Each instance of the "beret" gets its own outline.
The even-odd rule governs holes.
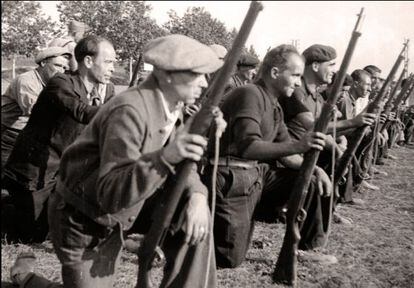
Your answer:
[[[35,63],[38,64],[42,61],[46,59],[51,57],[55,57],[63,55],[67,55],[71,58],[71,54],[66,47],[60,47],[52,46],[54,47],[49,47],[44,49],[39,52],[35,58]]]
[[[333,47],[319,44],[315,44],[309,47],[302,53],[306,60],[306,65],[312,64],[314,62],[325,62],[330,61],[336,58],[337,56],[336,51]]]
[[[177,34],[173,34],[166,36],[157,38],[150,41],[144,48],[144,61],[160,69],[168,71],[181,71],[186,70],[202,74],[215,72],[217,70],[223,65],[223,61],[219,59],[218,55],[208,46],[203,44],[198,41],[186,36]]]
[[[259,64],[259,60],[255,57],[249,54],[242,54],[240,57],[240,58],[237,65],[240,66],[252,66],[254,67]]]
[[[227,50],[224,46],[217,44],[213,44],[209,46],[209,47],[213,49],[216,54],[218,55],[219,59],[224,59],[227,54],[228,51]]]
[[[82,22],[76,21],[77,20],[72,20],[69,24],[69,31],[76,32],[85,32],[89,30],[90,30],[90,26]]]

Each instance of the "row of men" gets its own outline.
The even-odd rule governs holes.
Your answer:
[[[334,139],[328,135],[312,132],[314,122],[319,116],[324,99],[320,93],[320,87],[333,81],[336,52],[331,46],[313,45],[300,54],[292,45],[280,45],[267,53],[254,82],[230,89],[220,107],[228,126],[220,141],[216,212],[212,224],[208,198],[211,186],[214,134],[207,138],[188,133],[189,124],[183,121],[183,104],[192,105],[208,85],[205,75],[213,73],[223,65],[223,58],[213,49],[183,35],[170,35],[153,40],[144,48],[144,60],[154,66],[154,71],[143,83],[115,96],[109,80],[114,70],[115,50],[108,40],[92,35],[80,40],[73,53],[79,67],[71,74],[58,73],[48,81],[38,96],[26,125],[17,134],[16,142],[4,166],[3,187],[10,193],[4,214],[8,235],[22,241],[43,241],[48,232],[62,266],[63,287],[111,287],[123,244],[125,231],[147,233],[153,212],[163,193],[166,179],[175,175],[175,166],[185,159],[200,161],[207,149],[202,176],[192,170],[175,222],[164,243],[167,262],[161,287],[216,287],[216,262],[218,267],[236,267],[244,260],[256,220],[275,222],[288,201],[294,179],[303,161],[302,154],[313,148],[330,153],[334,148],[340,157],[347,138]],[[328,174],[331,157],[324,156],[316,168],[306,202],[307,218],[301,229],[300,249],[312,251],[327,244],[326,224],[329,220],[330,208],[324,205],[333,190]],[[344,92],[338,105],[343,115],[332,124],[330,130],[350,132],[352,128],[374,124],[377,116],[363,111],[357,115],[353,107],[356,99],[368,97],[374,75],[364,70],[356,70],[352,75],[353,81],[349,91]],[[40,287],[53,284],[33,273],[34,257],[23,253],[11,270],[12,281],[25,287]],[[343,185],[342,202],[355,204],[352,185]],[[66,54],[48,54],[41,61],[38,70],[50,63],[56,67],[56,59]],[[336,262],[335,256],[303,252],[304,256]],[[244,60],[239,64],[239,72],[245,66],[255,66]]]

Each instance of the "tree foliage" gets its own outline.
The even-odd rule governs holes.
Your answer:
[[[70,20],[75,20],[83,22],[87,24],[91,27],[91,33],[104,37],[112,42],[120,60],[124,61],[132,57],[136,59],[144,46],[149,40],[166,34],[167,32],[157,25],[155,21],[149,17],[151,6],[142,1],[62,1],[56,6],[60,14],[60,19],[62,23],[68,24]]]
[[[2,56],[10,57],[12,55],[19,55],[32,56],[36,54],[38,49],[42,47],[46,47],[46,43],[51,39],[53,34],[57,32],[57,24],[43,14],[39,3],[34,1],[1,1],[2,41]]]
[[[228,31],[224,23],[215,18],[213,18],[211,14],[202,7],[189,7],[181,18],[179,17],[175,11],[171,10],[168,13],[169,21],[163,26],[173,34],[182,34],[193,38],[207,45],[216,44],[222,45],[228,49],[230,49],[235,35],[234,31]]]

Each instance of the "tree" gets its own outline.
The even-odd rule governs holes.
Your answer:
[[[41,47],[46,47],[46,43],[51,39],[53,34],[56,33],[57,24],[43,14],[39,3],[32,1],[1,1],[2,41],[2,56],[10,57],[14,55],[24,55],[28,57],[36,54],[37,50]]]
[[[91,27],[92,33],[103,37],[112,42],[119,58],[122,62],[131,58],[138,59],[139,54],[146,43],[152,39],[166,34],[167,32],[157,25],[155,21],[148,15],[152,7],[143,1],[62,1],[56,6],[60,14],[60,19],[62,23],[68,24],[70,20],[75,20],[83,22],[87,24]]]
[[[255,49],[253,45],[250,45],[248,52],[250,54],[253,56],[255,56],[258,60],[259,58],[259,56]]]
[[[188,7],[182,18],[178,16],[175,11],[171,10],[168,12],[169,20],[163,27],[173,34],[182,34],[193,38],[207,45],[216,44],[222,45],[228,49],[230,49],[236,34],[237,34],[237,30],[233,29],[230,33],[227,29],[224,23],[215,18],[213,18],[209,12],[205,11],[203,7]]]

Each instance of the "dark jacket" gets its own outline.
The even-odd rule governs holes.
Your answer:
[[[16,181],[32,191],[43,188],[56,174],[59,166],[60,158],[65,148],[72,143],[97,112],[100,107],[88,105],[87,91],[78,73],[76,72],[72,74],[58,74],[50,80],[40,94],[27,124],[18,137],[12,152],[5,166],[4,175],[9,178]],[[113,83],[107,86],[107,92],[106,101],[114,95],[114,90]]]
[[[61,162],[57,184],[56,191],[62,195],[65,201],[93,220],[105,226],[113,226],[120,223],[125,230],[129,229],[134,222],[145,201],[159,189],[174,169],[161,158],[161,153],[167,120],[160,97],[161,93],[153,76],[149,76],[146,81],[138,87],[133,87],[118,95],[101,109],[75,142],[66,149]],[[186,185],[188,193],[199,192],[207,195],[207,188],[201,183],[199,175],[193,170]],[[174,130],[170,137],[174,137]]]

